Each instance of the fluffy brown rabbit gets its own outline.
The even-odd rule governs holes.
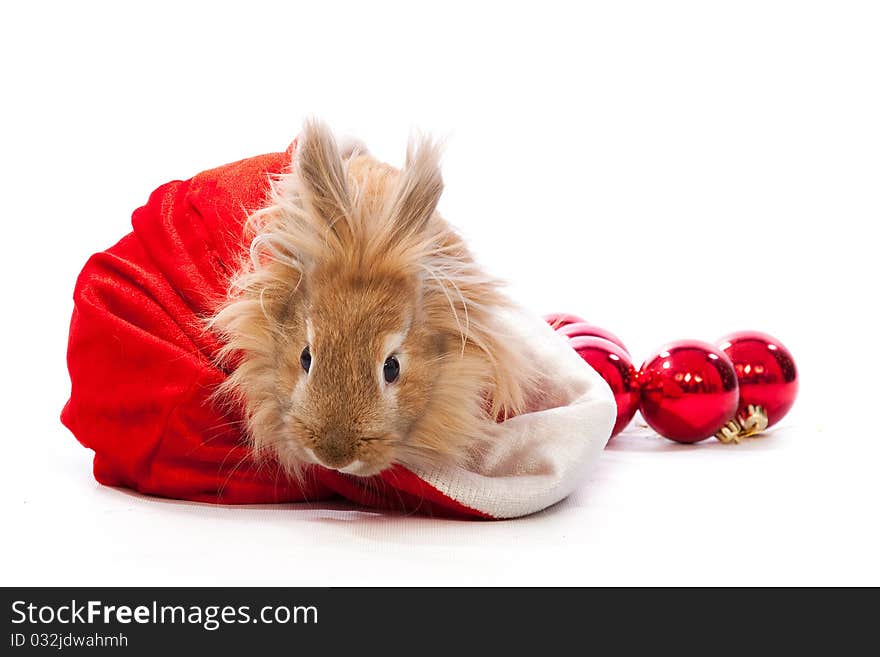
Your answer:
[[[274,182],[268,205],[248,218],[253,237],[249,261],[231,284],[230,298],[210,321],[226,343],[222,354],[235,368],[220,392],[241,403],[255,454],[274,456],[295,476],[310,462],[365,477],[397,463],[421,468],[466,463],[497,437],[497,420],[523,412],[534,366],[517,341],[508,339],[499,316],[512,307],[497,282],[477,265],[460,237],[435,210],[443,188],[436,144],[423,139],[410,143],[404,168],[400,171],[355,148],[342,152],[324,124],[309,121],[300,136],[290,171]]]

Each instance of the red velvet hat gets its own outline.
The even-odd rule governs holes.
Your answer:
[[[617,414],[608,385],[541,319],[527,314],[511,319],[512,328],[554,367],[554,387],[542,392],[534,409],[502,423],[509,434],[495,451],[471,467],[414,472],[398,465],[367,479],[313,465],[304,485],[288,479],[276,466],[252,459],[239,417],[213,403],[210,395],[228,374],[213,361],[220,344],[202,322],[226,296],[227,284],[244,249],[243,224],[247,216],[266,200],[270,177],[290,168],[290,150],[237,161],[158,188],[132,216],[133,231],[111,247],[90,257],[76,282],[68,351],[72,392],[61,419],[83,445],[95,451],[94,476],[101,484],[128,487],[147,494],[212,503],[245,504],[326,500],[341,497],[363,506],[469,517],[499,518],[530,514],[562,499],[573,489],[607,442]]]

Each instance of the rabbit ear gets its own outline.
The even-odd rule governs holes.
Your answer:
[[[345,170],[338,147],[330,131],[324,123],[311,119],[305,123],[298,146],[295,164],[302,186],[303,198],[317,218],[325,221],[332,231],[340,240],[344,240],[350,232],[348,225],[351,214],[351,197],[349,193]]]
[[[419,137],[410,140],[405,165],[401,173],[390,211],[390,242],[399,243],[422,232],[431,217],[435,211],[443,190],[443,182],[439,165],[440,153],[439,145],[427,138]]]

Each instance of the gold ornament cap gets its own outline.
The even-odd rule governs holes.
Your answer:
[[[715,434],[716,439],[725,444],[739,444],[743,439],[752,437],[761,433],[767,428],[769,422],[767,413],[763,406],[757,405],[750,405],[728,422]]]

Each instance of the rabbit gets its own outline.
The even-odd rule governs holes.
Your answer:
[[[437,143],[425,138],[411,138],[402,170],[378,161],[356,142],[340,148],[325,124],[311,119],[299,135],[290,170],[272,181],[266,206],[250,215],[245,225],[251,248],[239,272],[231,280],[228,297],[208,321],[223,343],[219,357],[231,371],[217,395],[239,405],[254,456],[276,459],[291,476],[300,476],[312,464],[360,477],[370,477],[396,464],[423,469],[451,465],[464,466],[497,438],[499,422],[525,411],[537,366],[522,345],[508,337],[499,317],[515,304],[503,293],[501,282],[480,269],[459,234],[436,211],[443,188]]]

